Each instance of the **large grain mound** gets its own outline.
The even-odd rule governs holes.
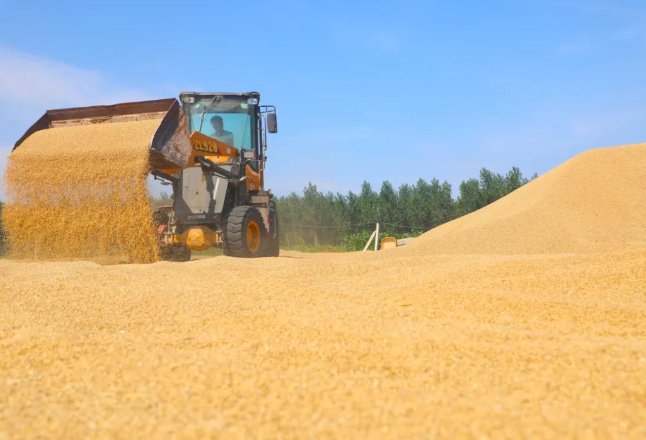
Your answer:
[[[159,252],[155,238],[146,181],[150,141],[160,120],[110,123],[55,128],[36,132],[9,156],[5,177],[5,185],[8,197],[8,203],[3,213],[4,224],[8,234],[10,250],[14,257],[39,259],[60,258],[70,259],[115,256],[124,256],[134,262],[149,262],[157,260]]]
[[[401,251],[416,254],[520,254],[587,253],[621,250],[646,247],[646,143],[587,151],[577,156],[500,200],[478,211],[429,231]]]

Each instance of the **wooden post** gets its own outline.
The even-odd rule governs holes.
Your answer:
[[[363,250],[363,251],[367,251],[367,250],[370,245],[373,238],[375,237],[376,231],[373,231],[373,232],[370,237]]]
[[[376,224],[375,236],[375,240],[374,251],[376,251],[378,250],[379,240],[379,223]]]

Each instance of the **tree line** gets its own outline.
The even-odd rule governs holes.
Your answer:
[[[405,184],[396,189],[387,181],[383,182],[379,191],[375,191],[368,182],[364,182],[358,194],[351,191],[346,194],[319,191],[312,182],[304,189],[302,195],[294,193],[278,198],[277,204],[279,213],[281,240],[281,246],[291,248],[311,248],[320,249],[328,246],[348,250],[356,250],[362,248],[378,221],[383,234],[398,237],[415,236],[451,220],[479,209],[514,191],[529,181],[518,168],[514,167],[504,175],[491,172],[484,167],[477,178],[472,178],[461,182],[457,198],[453,199],[451,184],[434,179],[428,182],[420,178],[414,185]],[[2,226],[2,202],[0,202],[0,256],[6,249],[6,236]],[[168,194],[162,194],[162,198],[168,198]]]
[[[399,237],[414,236],[483,207],[519,188],[531,179],[524,177],[520,169],[514,167],[507,173],[502,175],[483,168],[478,176],[461,182],[457,198],[453,198],[451,185],[434,178],[429,182],[420,178],[414,185],[404,184],[397,189],[388,181],[383,182],[379,191],[375,191],[368,182],[364,182],[358,194],[351,191],[346,194],[319,191],[313,183],[304,188],[302,195],[294,193],[279,198],[277,203],[280,221],[281,243],[282,247],[307,247],[340,246],[348,250],[354,250],[363,246],[377,223],[385,234]]]

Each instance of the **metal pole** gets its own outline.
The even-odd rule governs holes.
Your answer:
[[[367,251],[371,243],[371,242],[375,236],[376,231],[373,231],[373,232],[370,237],[363,250],[363,251]]]
[[[376,251],[378,250],[379,238],[379,223],[376,224],[375,236],[375,240],[374,251]]]

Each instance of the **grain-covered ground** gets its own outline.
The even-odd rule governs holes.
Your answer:
[[[646,253],[644,196],[646,147],[640,145],[585,153],[485,209],[426,234],[408,246],[395,250],[344,255],[284,253],[283,258],[248,260],[219,257],[185,263],[103,266],[87,262],[39,262],[0,260],[0,439],[9,438],[459,438],[646,438]],[[590,173],[606,178],[616,175],[616,184],[597,185]],[[586,186],[598,194],[587,197]]]

